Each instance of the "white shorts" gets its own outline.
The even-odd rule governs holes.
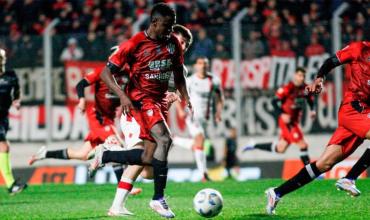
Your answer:
[[[207,135],[206,130],[207,132],[208,121],[204,118],[193,118],[193,121],[190,116],[186,118],[186,123],[189,133],[191,137],[194,137],[200,134],[201,134],[204,136],[206,136]]]
[[[126,115],[121,114],[120,122],[121,130],[124,136],[124,141],[127,149],[130,149],[138,145],[144,146],[143,145],[143,140],[139,138],[140,132],[140,126],[137,122],[133,117],[130,117],[130,121],[129,119],[128,121]]]

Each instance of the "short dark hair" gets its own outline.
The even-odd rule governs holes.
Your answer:
[[[158,16],[164,17],[168,16],[172,18],[175,22],[176,18],[176,15],[175,10],[168,5],[164,3],[159,3],[154,5],[151,11],[150,19],[152,22],[154,18]]]
[[[196,62],[200,59],[205,59],[209,61],[208,57],[201,55],[199,57],[198,55],[195,59],[195,63]]]
[[[183,36],[187,40],[186,45],[187,48],[191,45],[193,41],[193,37],[192,34],[189,29],[184,26],[179,24],[175,24],[173,27],[173,33],[177,33]]]
[[[297,67],[295,73],[300,72],[302,72],[305,76],[306,72],[306,69],[303,67]]]

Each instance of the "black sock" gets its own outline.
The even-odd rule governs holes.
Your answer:
[[[107,151],[103,152],[102,162],[105,164],[106,163],[113,162],[122,164],[139,165],[143,165],[142,162],[141,156],[144,151],[143,149],[131,149],[133,150],[121,151]]]
[[[274,189],[275,193],[280,197],[281,197],[297,189],[302,187],[313,180],[321,174],[321,173],[316,166],[316,162],[307,165],[303,168],[293,177],[278,187]]]
[[[62,149],[64,150],[47,151],[46,154],[46,158],[48,158],[63,159],[68,160],[69,158],[68,154],[67,149]]]
[[[157,200],[163,197],[164,195],[164,190],[166,187],[167,180],[167,176],[168,170],[167,161],[160,161],[154,158],[152,163],[153,167],[154,183],[154,193],[153,200]]]
[[[303,149],[303,151],[301,148],[300,157],[304,165],[306,165],[310,163],[310,159],[308,154],[308,150],[307,149]]]
[[[269,142],[270,143],[259,143],[254,146],[255,149],[258,149],[266,151],[273,152],[274,150],[272,148],[273,143]]]
[[[118,182],[121,180],[122,175],[124,171],[124,169],[122,165],[116,165],[112,167],[114,168],[113,169]]]
[[[370,149],[368,148],[357,162],[348,173],[345,177],[346,178],[350,179],[355,180],[359,177],[362,172],[363,172],[369,167],[370,163]]]

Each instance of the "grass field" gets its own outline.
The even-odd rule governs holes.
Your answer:
[[[168,201],[176,215],[177,219],[202,219],[192,209],[192,198],[198,190],[207,187],[215,188],[222,193],[224,200],[223,212],[216,219],[343,219],[370,219],[370,179],[358,181],[357,185],[363,194],[357,198],[352,198],[334,188],[334,181],[320,180],[302,189],[287,196],[280,202],[275,216],[268,216],[264,214],[265,201],[264,190],[269,187],[279,184],[282,180],[263,180],[243,182],[243,183],[231,181],[212,183],[169,183],[167,192],[169,196]],[[53,185],[31,186],[23,193],[12,197],[8,196],[4,188],[0,193],[0,219],[107,219],[106,214],[115,192],[115,185],[90,185]],[[143,188],[143,193],[135,197],[130,198],[127,205],[128,209],[137,215],[126,219],[160,219],[148,206],[152,190],[152,184],[136,184]]]

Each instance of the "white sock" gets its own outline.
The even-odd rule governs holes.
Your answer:
[[[196,149],[194,151],[195,160],[197,165],[198,170],[200,171],[202,175],[207,172],[206,161],[206,156],[204,152],[204,150]]]
[[[123,206],[132,188],[132,183],[134,182],[130,179],[122,176],[121,179],[118,184],[114,200],[111,208],[118,210],[119,209]]]
[[[186,149],[191,150],[192,148],[193,142],[194,144],[194,140],[190,138],[185,138],[176,136],[172,138],[173,142],[173,145],[185,148]]]

